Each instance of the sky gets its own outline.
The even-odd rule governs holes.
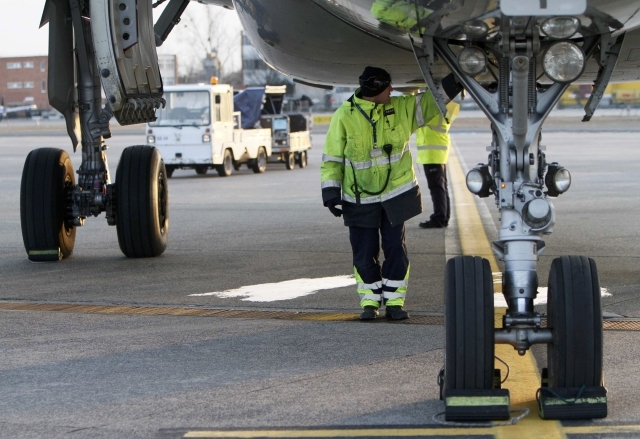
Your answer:
[[[38,29],[41,18],[45,0],[0,0],[0,57],[21,56],[46,55],[48,50],[48,25]],[[206,27],[203,20],[207,17],[207,8],[213,13],[220,16],[219,20],[225,32],[234,37],[226,39],[239,43],[239,38],[235,38],[241,31],[240,22],[235,11],[228,11],[220,7],[208,6],[192,2],[187,8],[181,22],[172,32],[165,43],[158,49],[158,53],[178,55],[180,70],[182,75],[189,64],[194,62],[202,55],[193,48],[201,45],[194,43],[194,33],[185,25],[194,23],[201,30],[199,34],[204,35]],[[240,69],[239,45],[237,49],[229,43],[229,47],[219,47],[221,54],[226,51],[228,62],[228,70]],[[154,9],[154,16],[156,20],[164,5]]]

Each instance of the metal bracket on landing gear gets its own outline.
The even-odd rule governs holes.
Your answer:
[[[413,51],[427,85],[433,96],[442,116],[449,122],[446,117],[447,111],[442,95],[436,86],[433,78],[430,72],[430,66],[432,66],[435,60],[433,45],[433,38],[425,36],[423,40],[424,49],[416,45],[412,37],[410,35]]]
[[[90,6],[92,11],[91,24],[97,64],[100,70],[100,79],[114,116],[121,125],[125,125],[155,121],[155,110],[166,104],[162,97],[163,89],[156,51],[156,40],[153,27],[151,0],[107,0],[91,0]]]
[[[604,64],[599,71],[594,86],[593,90],[584,108],[585,112],[585,115],[582,121],[587,123],[591,119],[604,94],[604,92],[609,82],[618,58],[619,53],[621,49],[625,34],[622,34],[618,39],[615,45],[613,45],[607,53]]]

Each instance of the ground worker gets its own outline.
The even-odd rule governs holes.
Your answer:
[[[454,102],[448,102],[446,118],[439,114],[427,123],[427,125],[419,129],[416,134],[417,156],[416,162],[423,165],[433,206],[433,212],[428,221],[418,223],[421,228],[440,228],[447,227],[450,219],[450,201],[448,193],[448,186],[446,169],[451,141],[449,131],[452,122],[457,116],[460,106]]]
[[[362,309],[361,320],[375,319],[381,306],[386,305],[385,316],[390,319],[399,320],[409,318],[408,313],[403,309],[409,276],[409,261],[406,248],[404,222],[422,212],[421,196],[408,143],[412,133],[440,113],[430,91],[416,95],[392,96],[391,77],[387,71],[374,67],[366,67],[359,78],[360,88],[336,110],[332,118],[324,147],[321,169],[321,182],[323,202],[336,217],[344,215],[344,224],[349,227],[349,235],[352,248],[354,271]],[[443,99],[448,103],[461,89],[452,74],[442,80]],[[380,239],[385,258],[381,267],[379,260]]]

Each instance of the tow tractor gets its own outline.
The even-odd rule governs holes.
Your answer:
[[[251,88],[240,92],[235,95],[230,85],[217,84],[214,78],[211,84],[169,86],[165,88],[166,107],[157,111],[157,120],[147,123],[147,143],[156,147],[160,152],[165,162],[167,176],[171,177],[175,169],[193,169],[201,176],[213,167],[221,177],[228,176],[245,165],[256,173],[264,173],[268,162],[283,162],[292,170],[297,162],[303,168],[308,163],[306,150],[311,147],[309,134],[305,124],[300,124],[299,119],[304,116],[281,114],[283,96],[286,90],[285,86],[271,86]],[[292,122],[305,129],[292,129]]]

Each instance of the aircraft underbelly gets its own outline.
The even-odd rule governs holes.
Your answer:
[[[308,82],[331,85],[354,85],[364,66],[373,64],[389,71],[396,86],[425,83],[411,49],[409,34],[419,44],[423,41],[412,17],[439,16],[437,30],[422,28],[422,32],[441,36],[442,32],[496,9],[499,4],[494,0],[462,1],[439,0],[419,1],[414,12],[407,10],[407,18],[400,22],[387,19],[380,5],[386,3],[373,0],[314,0],[310,1],[278,0],[234,0],[235,8],[252,43],[268,64],[285,74]],[[640,1],[618,0],[588,0],[588,8],[595,8],[621,23],[627,34],[618,65],[612,77],[612,81],[632,81],[638,79],[637,59],[640,59],[640,29],[640,7]],[[578,83],[591,83],[597,76],[599,65],[590,58]],[[450,73],[448,67],[440,61],[431,69],[436,81]],[[490,77],[486,77],[487,83],[494,80]]]
[[[313,2],[305,2],[285,0],[235,0],[235,7],[245,30],[252,43],[268,64],[285,74],[308,82],[335,85],[350,85],[356,83],[365,65],[375,65],[389,70],[395,85],[403,84],[420,83],[424,81],[411,49],[393,41],[384,39],[356,27],[331,14]],[[441,77],[448,74],[448,69],[443,64],[434,70],[434,76]]]

